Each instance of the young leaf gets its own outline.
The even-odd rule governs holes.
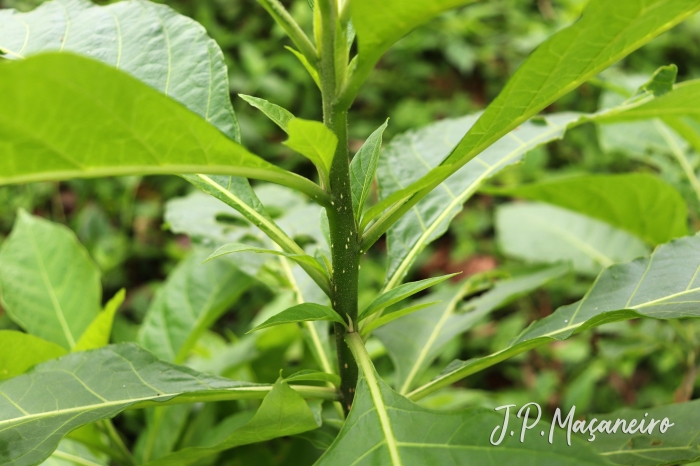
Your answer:
[[[407,393],[426,368],[439,356],[440,352],[452,339],[468,330],[493,311],[505,305],[516,298],[531,292],[568,271],[568,266],[560,265],[519,277],[498,282],[492,289],[482,295],[462,304],[465,294],[473,292],[472,287],[479,284],[478,277],[457,286],[446,287],[425,297],[423,301],[441,301],[440,303],[396,320],[376,330],[375,333],[383,343],[396,368],[395,379],[400,393]]]
[[[687,207],[681,195],[672,187],[655,176],[642,173],[632,173],[616,175],[587,175],[563,178],[507,188],[491,188],[484,190],[490,194],[504,195],[549,203],[601,220],[635,235],[654,245],[664,243],[688,233],[687,220]]]
[[[7,330],[0,330],[0,348],[2,348],[2,352],[0,352],[0,380],[14,377],[25,372],[30,368],[39,363],[60,357],[66,354],[66,350],[60,346],[32,335],[17,331]]]
[[[436,285],[459,274],[455,273],[438,277],[431,278],[404,284],[383,293],[372,301],[358,316],[358,320],[360,321],[370,316],[419,292]]]
[[[321,84],[319,75],[318,71],[309,61],[305,56],[296,50],[290,47],[285,46],[285,48],[293,54],[299,61],[301,63],[312,78],[319,89],[321,89]]]
[[[203,332],[211,326],[252,284],[252,278],[241,272],[233,261],[225,260],[202,263],[208,255],[206,251],[196,250],[175,268],[150,305],[139,331],[139,343],[160,358],[170,362],[182,363],[188,355]]]
[[[663,66],[656,70],[650,79],[638,89],[638,93],[648,92],[657,97],[670,92],[673,88],[677,78],[678,69],[675,63],[667,66]]]
[[[334,133],[321,122],[294,118],[288,124],[288,129],[289,139],[283,143],[303,155],[313,162],[326,186],[328,185],[328,177],[338,141]]]
[[[291,375],[283,379],[287,382],[310,381],[329,382],[336,386],[340,386],[340,378],[335,374],[310,370],[302,370]]]
[[[243,176],[261,179],[294,187],[322,203],[327,196],[317,185],[304,178],[281,169],[250,153],[205,120],[176,102],[125,73],[93,60],[65,53],[40,55],[25,60],[0,63],[0,85],[7,94],[0,109],[0,184],[19,183],[42,180],[134,174],[213,173]],[[45,108],[53,109],[50,118],[46,116]]]
[[[5,395],[0,398],[0,446],[0,463],[21,466],[38,464],[52,453],[64,436],[78,427],[111,417],[135,404],[150,401],[163,403],[182,395],[189,396],[177,399],[182,402],[212,399],[233,399],[268,392],[271,388],[202,374],[189,369],[159,361],[150,353],[132,344],[120,344],[87,352],[73,353],[56,360],[42,363],[26,374],[0,382],[0,391]],[[321,387],[309,387],[316,391],[328,390]]]
[[[417,405],[394,391],[379,378],[359,336],[352,332],[347,338],[360,368],[360,374],[354,403],[348,417],[336,439],[316,464],[318,466],[382,465],[401,466],[425,465],[472,464],[496,466],[506,464],[598,465],[605,463],[586,442],[575,439],[567,446],[565,433],[557,429],[551,445],[545,436],[533,435],[522,444],[518,436],[507,436],[499,446],[489,444],[490,431],[503,423],[503,414],[482,408],[450,412],[428,410]]]
[[[74,352],[100,348],[109,344],[115,314],[124,301],[126,294],[123,288],[106,304],[104,310],[95,318],[82,335],[73,349]]]
[[[213,429],[201,445],[190,447],[177,451],[157,460],[147,463],[148,466],[186,466],[200,463],[204,460],[223,451],[239,446],[297,434],[320,427],[313,413],[304,399],[286,384],[283,379],[279,379],[270,392],[264,399],[258,411],[253,415],[249,412],[238,413],[226,419]]]
[[[248,333],[274,326],[290,323],[310,321],[317,321],[319,320],[337,322],[343,325],[347,325],[343,319],[339,316],[335,310],[327,306],[313,303],[303,303],[289,308],[270,318],[263,323],[250,330]]]
[[[322,265],[314,258],[306,254],[289,253],[281,251],[271,250],[239,243],[230,243],[219,248],[205,260],[208,261],[226,255],[241,252],[253,252],[263,254],[271,254],[286,257],[301,265],[313,270],[314,274],[310,275],[327,295],[329,294],[330,286],[330,282],[327,274]]]
[[[350,165],[350,178],[353,197],[353,208],[356,220],[360,222],[362,211],[370,191],[378,165],[382,142],[382,135],[388,124],[388,118],[387,121],[371,134],[354,157]]]
[[[276,124],[283,130],[288,133],[289,132],[288,127],[290,121],[295,118],[293,114],[282,107],[271,103],[266,100],[243,94],[239,94],[239,97],[252,106],[258,109],[262,112],[272,121]]]
[[[424,303],[417,304],[398,311],[392,312],[374,320],[367,322],[365,322],[361,329],[361,335],[365,337],[378,328],[401,317],[434,305],[440,303],[440,301],[433,301]]]
[[[537,263],[553,263],[571,261],[575,270],[581,273],[595,276],[604,268],[620,262],[625,262],[648,254],[649,250],[642,240],[626,232],[589,217],[546,204],[530,203],[513,203],[499,206],[496,211],[496,222],[497,240],[501,250],[507,255]]]
[[[167,6],[149,2],[121,2],[99,7],[86,0],[54,0],[42,4],[33,11],[24,14],[10,9],[0,11],[0,48],[8,58],[22,58],[41,52],[70,52],[92,58],[128,73],[153,88],[179,102],[209,122],[231,139],[240,142],[240,131],[230,100],[227,69],[222,51],[214,40],[208,37],[204,28],[193,20],[176,12]]]
[[[74,348],[80,337],[100,311],[101,291],[100,272],[72,231],[63,226],[30,215],[24,211],[20,211],[12,232],[0,250],[0,287],[8,315],[19,325],[30,333],[55,343],[69,350]]]
[[[575,334],[606,323],[643,317],[659,319],[672,319],[688,317],[700,317],[697,304],[700,300],[700,235],[681,238],[657,247],[651,255],[625,264],[616,264],[602,271],[583,299],[575,303],[561,307],[549,316],[532,324],[507,347],[491,355],[466,361],[454,361],[436,379],[409,394],[410,399],[418,399],[438,389],[523,352],[553,341],[564,340]]]
[[[485,151],[430,193],[388,231],[387,238],[389,261],[385,289],[391,289],[399,284],[425,246],[443,234],[451,221],[462,209],[463,203],[472,196],[483,182],[507,166],[521,160],[525,153],[538,146],[562,137],[568,127],[577,123],[580,117],[574,113],[549,115],[539,124],[528,122],[522,125],[508,137],[504,138]],[[383,152],[377,173],[381,198],[387,198],[394,192],[422,178],[446,156],[477,119],[477,114],[458,119],[441,121],[416,131],[410,131],[393,139]]]

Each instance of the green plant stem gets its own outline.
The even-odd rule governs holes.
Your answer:
[[[317,57],[317,53],[316,49],[304,32],[284,7],[278,0],[257,0],[284,30],[299,50],[310,63],[314,63]]]
[[[347,139],[347,110],[337,107],[336,96],[337,71],[336,64],[335,48],[337,16],[337,4],[335,0],[316,0],[321,16],[321,34],[319,70],[323,102],[324,124],[339,138],[330,173],[331,206],[327,208],[330,230],[332,264],[331,293],[332,307],[351,325],[357,322],[358,306],[358,295],[359,237],[353,211],[349,169],[349,159]],[[358,373],[357,365],[345,339],[346,330],[341,324],[335,324],[335,329],[338,366],[338,372],[341,378],[340,394],[344,410],[348,413],[353,402]]]

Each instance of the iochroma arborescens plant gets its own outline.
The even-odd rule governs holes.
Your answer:
[[[505,188],[481,188],[485,181],[538,147],[562,138],[567,130],[591,122],[601,127],[651,121],[661,130],[700,152],[700,81],[676,82],[676,66],[664,66],[614,104],[591,113],[538,113],[598,74],[700,10],[700,0],[589,0],[579,20],[548,38],[524,61],[495,100],[481,113],[444,121],[398,136],[383,147],[384,122],[353,155],[348,142],[348,114],[358,93],[385,52],[403,36],[447,10],[471,5],[471,0],[314,0],[312,34],[307,34],[278,0],[257,0],[293,42],[293,52],[322,95],[323,122],[304,119],[261,97],[239,96],[286,132],[285,146],[309,160],[317,170],[311,178],[283,169],[246,149],[230,99],[227,67],[221,50],[200,25],[163,5],[131,0],[98,7],[83,0],[50,0],[32,12],[0,11],[0,184],[124,175],[179,174],[201,191],[171,202],[165,212],[168,229],[191,236],[198,243],[157,292],[132,343],[109,344],[114,317],[125,298],[122,291],[103,304],[100,271],[69,229],[21,211],[0,252],[2,307],[22,331],[0,331],[0,464],[35,465],[50,459],[71,464],[213,465],[233,448],[282,437],[304,436],[321,450],[316,465],[559,464],[671,464],[697,459],[698,403],[655,408],[652,415],[689,423],[660,440],[650,435],[632,443],[622,432],[593,444],[577,438],[549,443],[546,436],[507,436],[497,447],[490,443],[492,428],[503,424],[503,413],[483,408],[435,411],[416,402],[501,361],[603,324],[639,318],[672,319],[700,317],[700,236],[689,236],[685,202],[672,187],[649,174],[585,175]],[[404,282],[426,245],[443,235],[466,201],[478,190],[539,202],[508,204],[497,211],[497,234],[506,254],[550,265],[511,275],[494,272],[464,277],[449,275]],[[597,278],[581,299],[537,321],[494,353],[432,369],[448,345],[502,306],[572,271]],[[262,274],[285,290],[249,324],[250,332],[206,361],[199,358],[209,329]],[[246,364],[255,349],[290,332],[302,332],[317,368],[263,380],[233,381],[225,369]],[[363,257],[384,236],[389,260],[381,293],[360,308],[359,285]],[[136,439],[124,439],[111,420],[118,413],[144,410],[146,427]],[[372,344],[378,341],[394,365],[385,381],[374,366]],[[241,407],[215,425],[212,402],[238,402]],[[693,187],[699,184],[681,153],[679,165]],[[645,413],[627,412],[611,417],[640,418]]]

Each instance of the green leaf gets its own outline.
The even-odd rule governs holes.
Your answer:
[[[7,330],[0,330],[0,348],[2,348],[2,352],[0,352],[0,380],[14,377],[25,372],[30,368],[37,364],[48,360],[55,359],[66,354],[66,350],[60,346],[32,335],[17,331]]]
[[[440,303],[398,319],[376,330],[376,334],[384,345],[395,366],[395,381],[400,393],[407,393],[425,370],[431,364],[450,341],[471,328],[495,310],[507,304],[516,298],[531,292],[568,271],[568,267],[559,265],[516,278],[500,281],[489,291],[465,303],[461,302],[465,296],[482,288],[481,277],[476,276],[457,286],[449,286],[428,295],[418,302],[440,301]]]
[[[371,134],[360,149],[355,155],[350,165],[350,177],[352,193],[353,209],[355,217],[358,223],[360,222],[363,208],[367,199],[374,181],[380,155],[382,142],[382,135],[388,124],[388,120]]]
[[[468,161],[550,104],[665,31],[687,18],[700,9],[700,4],[693,0],[620,0],[612,4],[606,0],[591,0],[587,5],[580,20],[550,37],[534,51],[511,78],[499,95],[489,106],[444,163],[460,166]],[[582,40],[583,37],[595,37],[596,41]]]
[[[79,442],[66,438],[60,442],[58,447],[48,459],[41,464],[41,466],[109,466],[110,462],[107,456],[103,454],[98,454],[86,446]]]
[[[320,201],[327,196],[318,186],[304,178],[281,169],[252,154],[202,118],[171,99],[123,72],[93,60],[65,53],[39,55],[22,61],[7,61],[0,63],[0,85],[6,94],[0,112],[0,184],[69,178],[138,174],[211,173],[243,176],[291,185]]]
[[[337,322],[345,326],[347,325],[337,312],[328,306],[312,303],[302,303],[287,309],[279,313],[268,319],[263,323],[250,330],[248,333],[257,331],[269,327],[291,323],[310,321],[317,321],[319,320]]]
[[[0,10],[0,48],[7,58],[21,58],[41,52],[54,51],[70,52],[90,57],[127,73],[184,105],[215,126],[231,139],[240,141],[240,131],[230,100],[227,69],[222,51],[213,39],[209,38],[201,25],[188,17],[179,14],[167,6],[149,2],[120,2],[100,7],[84,0],[55,0],[44,3],[33,11],[26,13],[9,10]]]
[[[252,106],[258,109],[262,112],[272,121],[276,124],[283,130],[288,133],[288,126],[290,121],[295,118],[293,114],[282,107],[271,103],[267,100],[243,94],[239,94],[239,97]]]
[[[253,280],[239,270],[234,261],[222,260],[202,263],[208,256],[208,252],[201,250],[196,250],[177,266],[157,293],[149,308],[139,331],[139,343],[160,358],[167,361],[181,363],[185,360],[203,332],[211,326],[250,286]]]
[[[378,377],[360,338],[355,332],[347,337],[360,369],[357,391],[350,413],[337,438],[316,464],[318,466],[359,466],[382,465],[400,466],[473,464],[495,466],[510,464],[600,465],[605,463],[585,441],[571,441],[571,447],[567,445],[564,432],[556,430],[552,445],[548,443],[546,436],[532,435],[522,444],[518,436],[509,436],[498,446],[491,445],[489,440],[492,429],[503,424],[504,414],[495,411],[479,408],[451,412],[428,410],[412,402],[394,391]]]
[[[647,246],[637,237],[592,218],[553,206],[535,203],[512,203],[499,206],[496,211],[496,218],[495,222],[498,244],[504,254],[535,263],[551,263],[571,261],[575,270],[581,273],[595,276],[604,268],[620,262],[625,262],[649,253]]]
[[[663,66],[656,70],[651,79],[639,88],[638,93],[647,92],[651,93],[653,96],[657,97],[670,92],[673,88],[677,77],[678,69],[675,63],[667,66]]]
[[[340,378],[338,375],[330,373],[311,370],[302,370],[291,375],[283,379],[287,382],[309,381],[320,382],[329,382],[336,386],[340,386]]]
[[[368,335],[375,330],[380,327],[399,318],[425,308],[439,303],[441,301],[434,301],[430,302],[417,304],[400,310],[389,313],[379,318],[364,323],[361,329],[361,335],[364,337]]]
[[[73,349],[74,352],[83,351],[100,348],[109,344],[115,314],[124,301],[126,294],[123,288],[107,303],[103,311],[95,318],[82,335]]]
[[[397,303],[417,293],[440,283],[457,275],[458,273],[446,275],[403,284],[391,290],[385,292],[381,294],[370,303],[358,316],[358,322]]]
[[[616,264],[602,271],[583,299],[575,303],[561,307],[549,316],[532,324],[507,347],[491,355],[466,361],[453,361],[438,378],[409,394],[410,399],[418,399],[440,388],[523,352],[553,341],[564,340],[575,334],[606,323],[643,317],[659,319],[672,319],[688,317],[700,317],[698,306],[700,299],[700,235],[678,239],[657,247],[650,257],[640,258],[625,264]]]
[[[598,434],[591,445],[603,457],[615,464],[641,466],[653,466],[661,464],[686,464],[700,459],[700,441],[697,434],[697,420],[700,409],[700,400],[690,402],[636,410],[626,409],[607,414],[593,416],[598,420],[597,426],[607,420],[614,425],[617,419],[625,420],[627,425],[631,419],[645,420],[645,426],[649,426],[652,419],[661,421],[666,418],[675,425],[662,434],[657,423],[652,434],[638,432],[634,434],[625,434],[619,429],[615,434]],[[593,415],[586,418],[592,419]],[[587,441],[590,436],[585,436]]]
[[[321,88],[321,84],[319,75],[318,71],[309,61],[305,56],[298,51],[290,47],[286,46],[284,47],[293,54],[299,61],[301,63],[312,78],[320,91]]]
[[[284,144],[308,158],[317,168],[320,176],[327,187],[328,183],[328,177],[338,141],[334,133],[321,122],[294,118],[288,124],[288,129],[289,139]]]
[[[8,315],[26,331],[71,350],[93,320],[100,312],[101,293],[100,272],[84,248],[78,241],[74,233],[65,227],[30,215],[24,211],[20,211],[14,228],[0,250],[0,287]]]
[[[59,359],[42,363],[26,374],[0,382],[0,446],[0,463],[21,466],[38,464],[52,453],[64,436],[78,427],[111,417],[140,402],[151,401],[165,402],[183,394],[189,394],[195,399],[206,400],[208,395],[242,392],[259,391],[261,386],[201,374],[189,369],[158,361],[154,356],[132,344],[121,344],[87,352],[69,354]]]
[[[465,201],[474,194],[482,183],[508,165],[518,162],[528,151],[548,142],[562,137],[568,127],[579,122],[579,114],[550,114],[540,123],[527,122],[507,137],[499,141],[461,169],[423,199],[410,211],[393,225],[387,234],[389,262],[386,279],[385,289],[391,289],[399,284],[425,246],[444,234],[453,218],[460,212]],[[442,161],[477,119],[477,114],[458,119],[441,121],[416,131],[410,131],[393,139],[384,150],[377,173],[380,189],[380,197],[385,198],[421,179]]]
[[[394,43],[414,29],[442,13],[456,7],[473,3],[475,0],[432,0],[428,2],[411,0],[388,0],[381,2],[374,2],[370,0],[353,0],[350,5],[353,25],[357,35],[358,43],[358,62],[352,79],[346,92],[345,103],[349,104],[361,85],[366,79],[375,65],[381,57]]]
[[[700,80],[692,80],[675,85],[673,90],[657,97],[649,97],[640,101],[601,113],[595,120],[599,122],[615,122],[677,116],[692,116],[696,118],[700,115],[700,110],[698,106],[700,102]]]
[[[238,413],[226,419],[213,429],[201,445],[182,449],[155,461],[149,462],[147,466],[182,466],[198,464],[204,459],[229,449],[239,446],[297,434],[318,428],[319,426],[313,413],[303,398],[287,385],[285,381],[279,379],[275,384],[271,392],[266,396],[257,412],[253,415],[248,412]]]
[[[635,235],[654,245],[664,243],[688,233],[687,220],[687,207],[681,195],[672,187],[655,176],[641,173],[615,175],[587,175],[563,178],[507,188],[498,188],[484,190],[490,194],[504,195],[549,203],[601,220]]]

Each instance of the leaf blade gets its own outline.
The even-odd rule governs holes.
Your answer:
[[[355,155],[350,164],[350,178],[353,197],[353,208],[356,220],[359,223],[361,219],[362,210],[368,197],[376,172],[379,161],[381,149],[383,132],[388,125],[388,118],[383,125],[382,125],[369,136],[361,148]]]
[[[268,319],[264,322],[249,331],[248,333],[278,325],[301,322],[322,320],[335,322],[347,326],[347,325],[337,312],[330,307],[314,303],[303,303],[291,307]]]

